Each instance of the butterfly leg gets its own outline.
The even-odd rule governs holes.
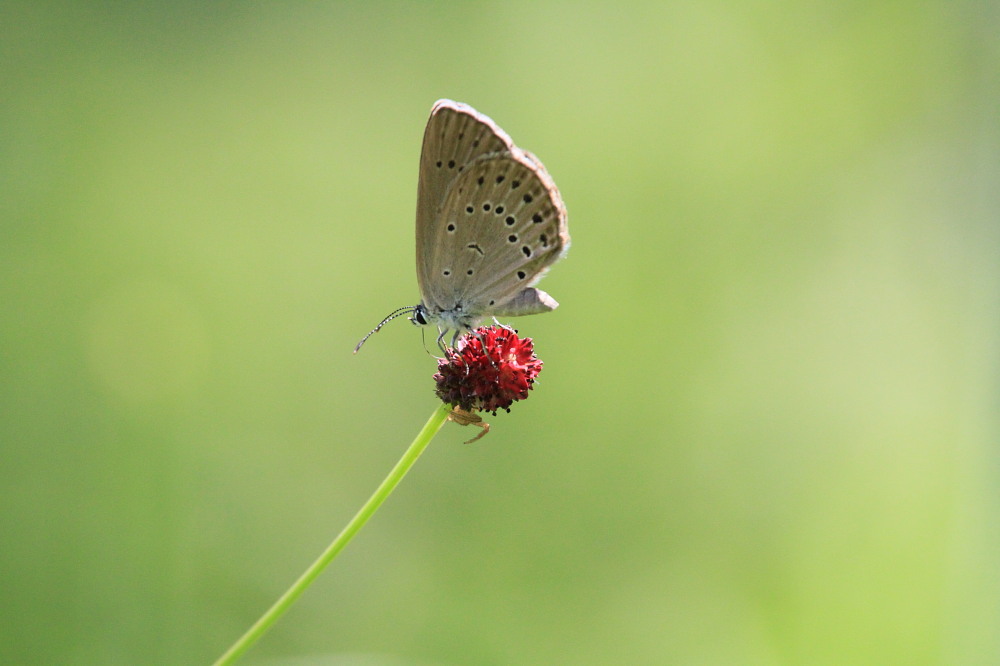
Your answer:
[[[484,337],[477,328],[476,330],[470,332],[480,343],[483,354],[490,362],[492,367],[497,369],[497,362],[489,356],[489,350]]]
[[[443,341],[449,329],[443,329],[439,327],[439,335],[437,339],[437,343],[443,354],[443,358],[449,358],[449,352],[455,353],[462,361],[464,365],[465,363],[464,357],[457,354],[457,343],[460,333],[457,329],[452,336],[452,345],[450,349],[445,345]],[[466,374],[468,374],[470,369],[466,363]]]
[[[444,338],[448,333],[448,329],[438,326],[438,336],[437,343],[438,347],[443,355],[443,359],[448,357],[448,347],[444,343]],[[454,349],[455,344],[452,340],[452,346]]]
[[[518,331],[511,326],[502,323],[494,316],[492,318],[495,324],[500,327],[510,332],[510,333],[517,334]]]

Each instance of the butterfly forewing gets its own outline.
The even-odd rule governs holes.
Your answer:
[[[485,155],[510,151],[513,146],[510,137],[491,120],[467,105],[447,100],[439,100],[433,107],[425,130],[420,160],[416,225],[417,274],[421,295],[426,299],[428,295],[428,285],[434,280],[428,274],[428,258],[432,256],[443,203],[450,185],[477,159]]]

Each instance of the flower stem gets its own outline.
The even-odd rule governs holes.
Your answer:
[[[281,617],[350,541],[391,493],[416,461],[446,420],[451,409],[449,405],[442,404],[434,412],[400,459],[373,494],[335,539],[317,559],[269,609],[216,662],[214,666],[233,664],[245,652]]]

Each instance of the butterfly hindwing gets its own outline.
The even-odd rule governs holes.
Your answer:
[[[464,312],[485,316],[508,313],[508,305],[524,314],[533,301],[526,296],[520,301],[521,307],[513,302],[519,295],[538,281],[550,265],[562,255],[569,243],[565,210],[558,192],[538,161],[516,149],[512,152],[484,156],[473,162],[455,181],[449,189],[433,231],[434,241],[428,264],[428,286],[426,295],[442,311],[460,306]]]

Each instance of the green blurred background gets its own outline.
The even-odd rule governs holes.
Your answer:
[[[354,343],[392,308],[417,302],[413,232],[418,153],[429,108],[439,96],[471,103],[544,160],[568,203],[573,248],[541,285],[563,304],[556,313],[510,321],[534,340],[546,367],[530,400],[494,418],[488,438],[464,447],[473,430],[448,424],[390,501],[301,601],[245,658],[251,664],[1000,664],[1000,457],[997,446],[1000,343],[1000,6],[992,2],[737,2],[617,4],[511,3],[5,3],[0,6],[0,409],[0,662],[14,664],[195,664],[211,662],[296,578],[366,499],[434,408],[433,363],[411,325],[395,321],[352,357]]]

